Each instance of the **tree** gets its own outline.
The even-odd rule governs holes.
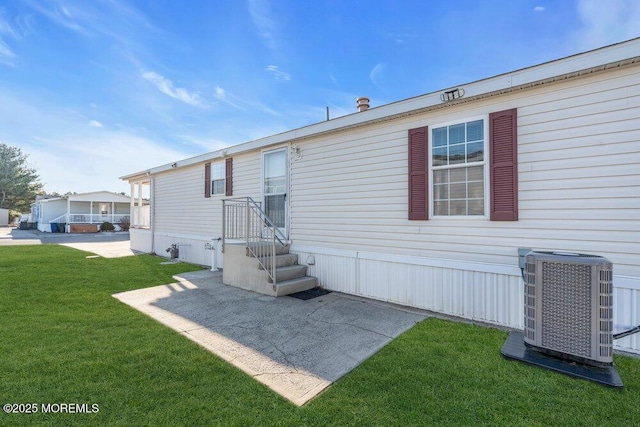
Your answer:
[[[39,181],[39,177],[36,170],[28,166],[27,161],[27,155],[23,154],[20,148],[9,146],[0,142],[0,208],[6,208],[18,211],[25,212],[30,210],[30,206],[34,201],[35,197],[42,189],[42,185]]]

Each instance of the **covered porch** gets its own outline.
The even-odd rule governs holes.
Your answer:
[[[105,222],[109,222],[115,226],[116,231],[123,230],[128,230],[131,216],[129,202],[129,197],[121,194],[106,192],[97,192],[93,193],[89,193],[70,195],[65,198],[66,208],[62,214],[48,220],[50,230],[44,230],[42,231],[61,232],[98,232],[101,224]]]

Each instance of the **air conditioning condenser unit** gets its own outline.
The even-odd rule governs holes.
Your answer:
[[[503,356],[616,387],[622,387],[622,382],[613,364],[613,292],[612,263],[604,257],[593,255],[556,252],[532,252],[525,255],[524,277],[524,332],[512,331],[502,350]]]

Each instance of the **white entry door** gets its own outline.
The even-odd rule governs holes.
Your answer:
[[[111,207],[109,203],[99,203],[100,215],[99,219],[102,222],[111,220],[111,211],[110,207]]]
[[[288,236],[287,232],[288,222],[288,203],[287,198],[288,186],[287,149],[274,150],[263,154],[263,196],[264,202],[263,209],[276,227],[278,227],[284,236]]]

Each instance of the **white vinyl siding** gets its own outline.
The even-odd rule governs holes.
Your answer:
[[[219,198],[202,198],[202,182],[204,182],[204,165],[195,165],[190,167],[182,168],[155,176],[155,193],[152,197],[154,202],[154,229],[158,232],[196,234],[200,233],[206,236],[221,235],[221,222],[215,218],[221,218],[222,204]]]
[[[208,238],[220,237],[222,229],[222,197],[208,198],[202,198],[202,183],[204,179],[204,164],[200,164],[158,174],[155,179],[155,231],[165,233],[182,233],[188,235],[201,235]],[[250,196],[259,201],[260,191],[260,152],[253,152],[234,156],[234,197]],[[215,162],[212,166],[212,180],[214,167]],[[224,161],[221,164],[224,172]],[[221,195],[224,196],[224,187]]]
[[[592,253],[606,256],[614,263],[616,275],[639,276],[640,240],[640,181],[638,177],[640,160],[640,74],[636,67],[622,69],[443,109],[410,118],[405,118],[296,143],[303,157],[291,163],[291,238],[299,245],[386,253],[517,266],[517,247]],[[463,222],[441,217],[416,224],[407,220],[407,129],[463,120],[509,108],[518,108],[519,172],[519,221],[508,223],[469,218]]]
[[[234,156],[234,197],[251,197],[256,201],[260,202],[261,190],[261,163],[262,159],[260,151],[255,151]]]

